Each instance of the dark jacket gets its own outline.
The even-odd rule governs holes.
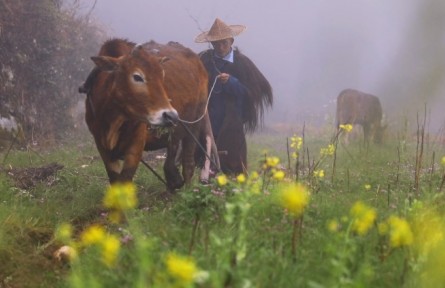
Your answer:
[[[268,81],[251,60],[234,48],[234,56],[233,63],[224,60],[214,55],[213,48],[200,53],[200,57],[209,75],[209,93],[212,89],[209,102],[209,114],[218,149],[223,152],[220,156],[221,165],[223,172],[241,173],[246,171],[247,165],[247,152],[245,136],[245,132],[253,132],[262,122],[265,108],[272,106],[273,100],[272,89]],[[215,77],[221,73],[226,73],[230,74],[228,82],[223,84],[219,81],[215,81]]]

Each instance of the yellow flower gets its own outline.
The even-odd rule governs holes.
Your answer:
[[[369,184],[365,184],[364,186],[365,190],[370,190],[371,189],[371,185]]]
[[[106,265],[111,267],[114,264],[120,249],[120,241],[116,236],[107,234],[104,228],[100,226],[96,225],[92,225],[85,230],[81,235],[81,244],[85,246],[97,245],[101,248],[102,256],[102,260]]]
[[[445,157],[444,155],[441,159],[441,165],[445,167]]]
[[[57,228],[55,238],[65,243],[71,241],[73,229],[70,223],[63,223]]]
[[[250,172],[249,179],[251,180],[255,180],[259,178],[259,176],[258,172],[254,171],[251,173]]]
[[[283,178],[284,180],[285,174],[282,170],[279,170],[274,172],[272,177],[276,180],[281,181]]]
[[[339,228],[339,224],[337,220],[335,219],[330,220],[327,224],[327,229],[331,232],[337,232]]]
[[[184,284],[188,284],[192,282],[197,274],[198,273],[198,269],[195,263],[192,259],[180,256],[173,253],[169,253],[166,259],[166,263],[167,269],[171,276],[172,276]]]
[[[341,129],[348,133],[352,131],[353,127],[351,124],[347,124],[343,125],[339,125],[340,129]]]
[[[396,216],[390,216],[389,220],[388,218],[389,230],[390,246],[395,247],[393,248],[404,246],[410,246],[413,242],[413,234],[409,225],[407,221]]]
[[[325,170],[319,169],[321,170],[316,170],[313,172],[315,177],[322,178],[325,176],[324,171]]]
[[[252,185],[250,185],[249,189],[250,193],[255,194],[260,194],[262,190],[261,189],[261,183],[257,181],[257,182],[252,183]]]
[[[297,184],[294,183],[286,185],[280,192],[280,197],[279,202],[280,200],[282,206],[293,216],[297,218],[302,215],[309,201],[309,193],[307,189],[304,185],[297,183]]]
[[[106,234],[104,228],[100,226],[96,225],[93,225],[89,227],[81,234],[81,243],[86,246],[99,243],[105,238]]]
[[[329,144],[327,148],[321,148],[320,152],[321,156],[332,156],[335,152],[335,146],[333,144]]]
[[[221,174],[223,175],[219,175],[216,179],[217,179],[217,182],[219,186],[223,186],[227,184],[228,182],[227,176],[225,174]]]
[[[294,136],[290,138],[291,142],[290,147],[295,149],[296,151],[301,149],[302,143],[303,142],[302,137],[297,137],[294,133]]]
[[[266,163],[267,167],[271,167],[269,168],[276,167],[279,163],[280,161],[278,157],[267,157],[266,159]]]
[[[352,231],[353,231],[360,235],[365,235],[375,222],[376,216],[376,212],[374,208],[369,207],[362,202],[358,200],[353,206],[350,211],[350,214],[352,218]]]
[[[413,218],[412,227],[414,238],[413,248],[419,253],[424,262],[419,273],[420,287],[442,287],[445,282],[445,273],[443,273],[443,267],[445,267],[445,219],[444,215],[439,213],[432,207],[419,207],[419,209]]]
[[[102,260],[106,265],[110,267],[114,265],[116,261],[118,254],[120,250],[120,242],[118,238],[116,236],[112,235],[108,235],[102,240],[101,244],[102,252]]]
[[[136,188],[133,182],[128,182],[126,183],[117,183],[112,185],[108,188],[105,196],[103,202],[105,207],[122,211],[133,208],[137,205]]]
[[[297,153],[299,152],[292,152],[291,156],[293,159],[297,159],[299,154]]]
[[[413,231],[415,236],[415,247],[423,256],[427,256],[434,253],[442,243],[442,245],[445,245],[445,224],[444,217],[435,211],[428,211],[427,208],[421,208],[421,212],[416,215],[413,222]]]
[[[244,174],[239,174],[237,177],[237,182],[240,183],[244,183],[246,182],[246,178]]]

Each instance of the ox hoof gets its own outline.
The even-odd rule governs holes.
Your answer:
[[[201,184],[205,186],[209,185],[210,183],[209,179],[201,179],[199,180],[200,184]]]

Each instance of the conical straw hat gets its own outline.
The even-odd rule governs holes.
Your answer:
[[[195,39],[195,42],[200,43],[216,41],[234,37],[242,33],[247,27],[243,25],[228,25],[218,18],[214,22],[209,31],[203,32],[198,35]]]

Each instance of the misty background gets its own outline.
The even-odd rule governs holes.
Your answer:
[[[274,107],[266,113],[266,126],[271,127],[285,123],[292,129],[300,129],[303,124],[317,126],[334,124],[336,96],[345,88],[353,88],[378,96],[382,103],[386,121],[393,130],[408,124],[410,128],[417,129],[417,117],[423,118],[425,106],[427,110],[428,128],[432,133],[443,131],[445,120],[443,110],[445,106],[445,0],[286,0],[269,1],[243,0],[210,1],[206,0],[125,0],[83,0],[82,8],[94,20],[100,22],[109,37],[122,37],[138,43],[153,40],[163,44],[172,41],[179,42],[197,52],[207,49],[210,45],[194,43],[194,38],[201,32],[209,29],[217,16],[228,24],[242,24],[247,26],[247,30],[236,38],[234,44],[256,64],[270,82],[274,92]]]

